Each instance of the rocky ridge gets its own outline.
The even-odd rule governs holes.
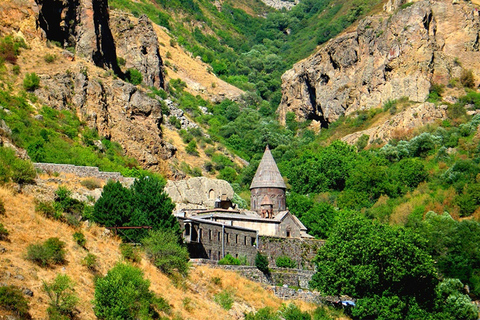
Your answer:
[[[419,1],[405,7],[395,8],[395,13],[390,16],[386,12],[361,20],[354,31],[345,33],[322,46],[315,54],[296,64],[282,76],[282,100],[278,109],[280,120],[284,122],[287,112],[294,112],[298,121],[310,120],[325,128],[342,115],[348,115],[358,111],[382,106],[387,101],[405,97],[412,102],[423,103],[428,96],[431,82],[446,85],[453,79],[458,79],[465,70],[472,70],[476,80],[479,76],[480,64],[479,40],[480,22],[478,11],[472,3],[463,1]],[[401,1],[395,1],[384,9],[392,12],[392,6],[401,6]]]

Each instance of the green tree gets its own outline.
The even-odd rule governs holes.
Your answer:
[[[336,221],[337,212],[335,208],[331,205],[322,201],[321,203],[315,203],[308,211],[304,212],[300,219],[308,229],[310,234],[318,238],[323,239],[329,238],[328,237],[330,230],[334,225]]]
[[[152,231],[142,240],[147,256],[159,270],[171,276],[175,272],[177,272],[184,276],[188,276],[189,264],[188,265],[189,256],[186,247],[178,243],[178,234],[170,230],[164,230],[160,231]]]
[[[265,274],[270,274],[269,265],[268,257],[264,255],[259,252],[257,252],[257,254],[255,258],[255,265],[259,270]]]
[[[130,190],[122,186],[121,182],[115,182],[111,180],[104,186],[101,197],[95,203],[92,217],[94,221],[108,227],[121,226],[125,225],[129,222],[132,209],[132,195]]]
[[[327,294],[339,295],[344,294],[359,298],[370,298],[376,295],[381,297],[386,291],[392,296],[415,298],[419,301],[426,301],[432,298],[434,288],[437,282],[437,275],[433,260],[426,250],[424,241],[409,230],[382,225],[355,214],[343,217],[336,225],[325,245],[320,248],[316,257],[317,271],[311,280],[311,286]]]
[[[130,265],[119,263],[109,270],[106,276],[98,279],[95,283],[95,290],[93,303],[94,307],[94,312],[98,319],[106,319],[104,320],[117,319],[131,320],[140,319],[151,319],[156,313],[153,307],[155,299],[154,293],[149,290],[150,282],[144,278],[143,273],[140,269]]]
[[[50,318],[60,319],[65,318],[73,318],[74,314],[75,307],[79,301],[78,295],[75,293],[73,281],[66,275],[58,274],[56,278],[52,282],[48,283],[43,280],[43,286],[42,288],[46,293],[49,298],[49,306],[47,310]]]

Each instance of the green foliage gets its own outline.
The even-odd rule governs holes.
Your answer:
[[[281,320],[280,316],[276,313],[274,309],[270,307],[260,308],[256,313],[252,312],[251,312],[245,315],[245,320]]]
[[[162,230],[164,231],[153,231],[149,232],[148,236],[142,240],[147,256],[157,268],[158,268],[167,275],[173,275],[176,271],[183,276],[188,276],[189,266],[188,262],[189,258],[188,252],[185,246],[179,244],[179,236],[173,231]]]
[[[27,48],[23,38],[18,37],[14,37],[10,35],[0,38],[0,64],[1,66],[4,62],[8,62],[12,64],[16,64],[18,55],[20,54],[20,48]]]
[[[179,233],[179,227],[175,218],[171,213],[174,207],[174,205],[163,189],[165,182],[155,177],[147,177],[136,180],[130,189],[125,188],[118,182],[109,182],[104,186],[102,195],[95,204],[92,219],[97,222],[108,227],[119,226],[149,226],[156,230],[173,230]],[[138,242],[146,235],[147,231],[144,229],[130,229],[121,231],[121,236],[126,240]]]
[[[379,224],[366,219],[357,215],[347,215],[335,226],[334,230],[325,245],[320,248],[316,257],[317,271],[313,277],[310,285],[326,294],[339,295],[343,294],[359,298],[380,296],[387,292],[391,295],[402,297],[414,298],[418,301],[424,301],[432,298],[434,288],[437,282],[436,273],[433,260],[425,249],[425,242],[410,231]]]
[[[241,265],[241,263],[239,259],[235,258],[229,254],[228,254],[217,262],[219,263],[217,264],[222,265]]]
[[[93,190],[101,187],[100,181],[99,180],[90,178],[91,179],[86,179],[81,181],[80,184],[90,190]]]
[[[2,223],[0,223],[0,240],[6,240],[8,238],[9,234],[8,230],[6,229]]]
[[[42,288],[46,293],[49,299],[49,305],[47,312],[51,318],[58,319],[61,315],[69,319],[73,319],[75,312],[75,308],[79,300],[78,295],[75,293],[73,281],[66,275],[58,274],[56,278],[52,282],[48,283],[43,280],[43,286]]]
[[[26,259],[31,261],[43,267],[50,266],[56,264],[61,264],[65,263],[65,252],[64,248],[66,244],[62,241],[57,238],[49,238],[42,244],[30,244],[27,249]]]
[[[131,68],[125,72],[125,80],[130,83],[134,85],[138,85],[142,83],[143,79],[143,76],[137,69]]]
[[[29,307],[28,302],[20,289],[14,286],[0,286],[0,308],[12,311],[16,314],[23,319],[31,319],[29,312]]]
[[[88,253],[84,258],[82,261],[82,265],[86,266],[90,271],[96,271],[98,267],[98,257],[95,255],[91,253]]]
[[[140,252],[138,249],[131,245],[126,243],[122,243],[120,246],[120,250],[123,258],[133,263],[139,263],[141,260]]]
[[[291,303],[286,306],[283,306],[279,312],[283,319],[288,320],[310,320],[312,319],[311,315],[307,312],[302,312],[300,308],[294,304],[292,303]]]
[[[427,99],[427,101],[432,102],[437,102],[441,101],[441,98],[444,91],[444,86],[440,84],[438,84],[432,83],[429,91],[429,95]]]
[[[265,274],[269,274],[270,273],[269,266],[268,268],[269,264],[268,257],[264,255],[259,252],[257,252],[257,254],[255,258],[255,265],[261,272]]]
[[[276,258],[276,266],[282,268],[297,268],[297,264],[295,260],[291,259],[289,256],[283,255]]]
[[[187,153],[195,156],[199,156],[198,150],[197,149],[197,145],[195,140],[191,140],[185,148],[185,150]]]
[[[143,272],[139,268],[126,264],[119,264],[109,270],[106,276],[98,279],[95,283],[95,290],[93,303],[94,307],[94,312],[98,319],[123,319],[127,320],[142,319],[151,319],[159,316],[154,308],[157,300],[153,292],[149,291],[150,282],[144,278]]]
[[[463,86],[467,88],[474,88],[475,86],[475,81],[474,77],[473,72],[472,70],[464,70],[466,69],[462,70],[462,73],[460,77],[460,81]]]
[[[6,210],[5,208],[3,199],[0,198],[0,215],[4,215],[6,214]]]
[[[227,310],[227,311],[231,309],[234,302],[234,296],[232,292],[228,290],[222,290],[222,291],[214,295],[214,301],[220,305],[223,309]]]
[[[76,232],[73,234],[73,238],[74,240],[79,246],[84,247],[85,247],[86,241],[86,239],[83,233],[81,232]]]
[[[11,181],[21,184],[33,183],[36,176],[36,172],[31,162],[29,161],[22,160],[16,157],[13,149],[1,146],[0,147],[0,182],[7,183]]]
[[[33,91],[39,88],[40,83],[40,79],[38,75],[36,73],[32,72],[32,73],[26,73],[23,82],[23,88],[27,91]]]
[[[57,58],[55,54],[46,54],[44,57],[44,61],[47,63],[53,63],[56,59]]]

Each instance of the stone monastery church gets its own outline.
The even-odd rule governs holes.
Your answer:
[[[267,146],[259,166],[250,186],[251,194],[251,210],[238,210],[232,207],[233,191],[226,181],[218,180],[196,180],[190,179],[185,182],[176,182],[185,184],[190,182],[190,188],[183,188],[173,182],[167,184],[166,191],[177,204],[182,201],[180,193],[184,193],[184,198],[195,198],[195,193],[203,193],[206,200],[199,205],[191,207],[185,206],[175,214],[183,230],[184,238],[188,245],[191,258],[200,258],[214,260],[219,260],[229,253],[234,257],[244,256],[252,265],[258,249],[262,250],[262,242],[276,242],[280,241],[299,242],[307,241],[314,238],[307,234],[307,229],[299,220],[287,210],[285,199],[286,186],[273,157]]]

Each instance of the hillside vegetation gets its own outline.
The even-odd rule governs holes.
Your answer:
[[[121,240],[106,231],[102,227],[89,224],[73,227],[63,222],[49,218],[35,210],[35,201],[33,197],[25,194],[17,194],[4,186],[0,188],[0,198],[6,211],[0,215],[0,222],[8,232],[8,236],[0,240],[2,267],[1,271],[2,283],[28,289],[34,294],[30,297],[26,296],[29,306],[31,316],[35,319],[46,318],[49,299],[43,288],[43,282],[50,283],[60,274],[68,276],[73,282],[73,289],[79,299],[74,311],[80,319],[95,319],[92,307],[95,279],[105,275],[119,262],[129,264],[141,270],[144,276],[150,283],[150,289],[158,298],[162,297],[167,304],[160,313],[163,317],[179,319],[225,319],[238,316],[267,307],[277,310],[283,302],[258,284],[242,278],[235,273],[211,268],[205,266],[193,267],[188,278],[169,278],[153,265],[141,254],[136,262],[130,262],[124,258],[120,249]],[[53,264],[48,267],[42,267],[26,259],[27,248],[33,244],[43,242],[50,238],[57,238],[65,243],[65,251],[64,262],[59,265]],[[232,304],[228,311],[215,301],[215,296],[226,291]],[[85,262],[85,257],[93,255],[97,258],[94,267]],[[80,233],[84,235],[85,242],[78,242],[75,233]],[[303,310],[313,310],[313,305],[299,304]],[[0,315],[4,316],[12,313],[0,307]]]

